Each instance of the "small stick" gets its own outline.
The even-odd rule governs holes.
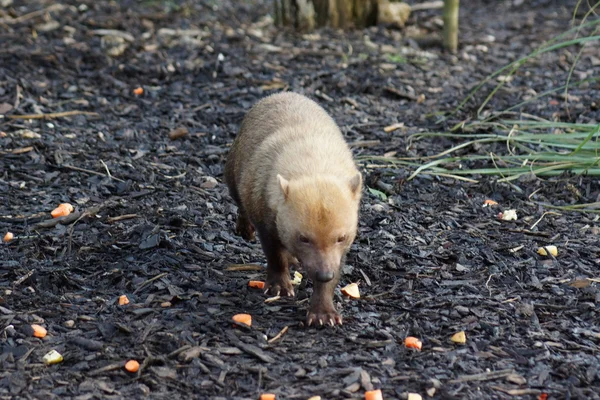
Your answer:
[[[75,110],[69,111],[54,113],[27,114],[23,115],[8,115],[4,117],[12,119],[51,119],[78,115],[101,116],[97,113],[84,111]]]
[[[287,332],[289,327],[287,326],[285,326],[276,336],[268,340],[269,345],[270,344],[278,340]]]
[[[461,376],[456,379],[448,381],[449,384],[477,381],[481,381],[492,380],[502,378],[515,373],[515,369],[504,369],[506,370],[491,371],[489,372],[470,375],[465,375]]]
[[[79,172],[83,172],[95,175],[102,176],[107,176],[106,174],[82,168],[69,165],[63,165],[59,167],[70,169]],[[109,175],[109,178],[113,179],[119,182],[125,182],[124,180]]]
[[[544,212],[540,218],[530,227],[530,230],[533,230],[542,220],[547,214],[555,215],[559,215],[560,216],[561,214],[556,212],[548,211],[546,212]]]
[[[13,283],[13,286],[18,286],[32,276],[34,272],[34,270],[30,270],[24,275],[18,279]]]
[[[66,7],[62,4],[54,4],[49,7],[26,14],[19,17],[10,19],[6,18],[0,19],[0,23],[13,24],[25,21],[32,18],[42,15],[49,12],[62,10]]]
[[[105,168],[106,172],[108,176],[111,180],[113,179],[109,169],[105,162],[101,159],[100,160],[100,161]]]
[[[13,108],[16,111],[18,108],[20,104],[21,90],[20,86],[17,83],[16,88],[15,100]]]
[[[537,395],[541,394],[541,391],[537,389],[527,389],[529,388],[521,389],[512,389],[504,388],[497,386],[492,386],[493,389],[503,392],[507,394],[515,396],[532,395]]]
[[[122,215],[114,217],[109,217],[106,221],[110,223],[115,222],[123,220],[136,218],[139,216],[136,214],[124,214],[126,215]]]
[[[123,363],[121,361],[120,363],[116,363],[110,364],[100,368],[93,370],[89,372],[88,373],[89,376],[93,376],[102,374],[106,372],[109,372],[121,369],[123,367]]]
[[[259,265],[251,264],[232,264],[224,270],[229,271],[261,271],[265,270],[265,268]]]
[[[42,221],[33,226],[33,229],[48,228],[54,227],[59,224],[66,225],[75,222],[84,217],[97,214],[100,210],[102,206],[98,206],[96,207],[92,207],[85,211],[76,212],[63,217],[55,218],[48,220]]]
[[[154,281],[160,279],[169,274],[166,272],[164,273],[162,273],[150,279],[149,279],[142,283],[141,282],[140,286],[132,293],[135,294],[141,290],[143,288]]]

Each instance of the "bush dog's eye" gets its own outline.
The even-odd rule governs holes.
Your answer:
[[[341,235],[343,236],[339,236],[337,240],[338,244],[339,243],[345,242],[347,237],[345,236],[347,235]]]
[[[310,241],[306,236],[300,235],[299,237],[299,241],[306,244],[310,243]]]

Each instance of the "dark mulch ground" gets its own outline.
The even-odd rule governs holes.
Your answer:
[[[346,324],[337,329],[306,329],[302,323],[312,284],[303,282],[296,299],[264,305],[264,295],[247,287],[247,280],[265,278],[262,270],[228,272],[230,264],[264,264],[260,247],[232,235],[235,209],[222,182],[223,160],[244,114],[260,97],[286,87],[318,99],[341,125],[358,156],[397,151],[399,156],[434,153],[452,145],[442,140],[422,140],[407,148],[409,133],[443,130],[429,114],[453,108],[481,78],[569,27],[571,10],[558,1],[503,2],[476,0],[462,3],[462,49],[455,57],[446,54],[427,38],[440,32],[440,11],[417,12],[404,31],[380,28],[344,33],[326,30],[305,37],[274,28],[265,16],[272,2],[202,1],[193,2],[69,1],[48,13],[28,14],[52,5],[53,1],[15,1],[0,14],[0,107],[6,116],[81,110],[99,114],[34,120],[1,118],[0,124],[0,232],[13,231],[19,238],[0,247],[0,398],[255,398],[262,392],[276,392],[280,398],[362,398],[365,389],[382,388],[386,400],[436,387],[435,398],[480,399],[528,397],[600,399],[599,283],[581,279],[600,277],[599,218],[577,212],[546,216],[532,228],[546,210],[528,199],[558,204],[599,202],[599,181],[577,177],[521,180],[512,187],[484,179],[476,185],[423,175],[406,183],[407,169],[363,168],[368,186],[387,192],[387,202],[366,191],[358,238],[350,253],[342,284],[359,281],[363,298],[355,302],[336,296]],[[496,111],[565,82],[575,52],[550,53],[527,66],[490,104]],[[567,112],[560,96],[524,110],[549,119],[588,122],[600,120],[598,84],[572,90],[579,99]],[[71,202],[80,213],[68,223],[48,226],[48,212],[61,202]],[[593,49],[586,49],[574,74],[578,80],[596,74]],[[253,329],[233,328],[229,318],[242,311],[254,316]],[[45,367],[41,357],[53,348],[65,355],[62,364]],[[561,251],[556,259],[538,257],[536,247],[555,243]],[[518,222],[499,222],[495,214],[508,207],[518,209]],[[422,352],[405,349],[402,339],[409,334],[424,340]],[[143,363],[140,375],[127,374],[121,366],[132,357]],[[104,36],[97,29],[116,29],[132,35],[121,41]],[[43,340],[32,338],[28,325],[43,324],[49,333]],[[461,329],[467,333],[467,345],[454,345],[448,338]],[[188,136],[172,142],[168,133],[185,126]],[[386,134],[382,127],[403,121],[405,128]],[[459,118],[472,117],[478,103],[473,100]],[[498,208],[481,208],[486,197],[499,201]],[[132,303],[120,307],[116,301],[125,293]],[[267,343],[286,326],[282,339]],[[107,55],[126,44],[121,56]],[[132,94],[141,85],[144,95]],[[17,24],[7,19],[22,16]]]

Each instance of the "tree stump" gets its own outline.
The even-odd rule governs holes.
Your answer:
[[[275,4],[275,20],[278,25],[282,26],[292,26],[301,31],[309,31],[317,27],[347,28],[352,27],[360,28],[377,24],[378,0],[274,0]]]

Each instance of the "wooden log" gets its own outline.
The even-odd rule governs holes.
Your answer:
[[[378,0],[274,0],[275,14],[275,21],[278,26],[292,26],[298,30],[303,31],[309,31],[317,27],[347,28],[354,27],[360,28],[373,25],[377,23],[377,8]]]

